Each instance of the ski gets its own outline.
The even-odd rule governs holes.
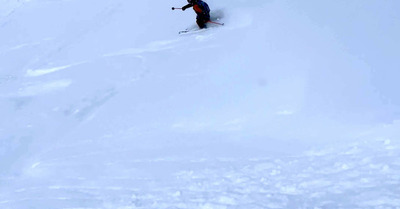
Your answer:
[[[184,34],[189,32],[189,30],[181,30],[183,31],[179,31],[178,34]]]
[[[180,36],[181,35],[184,34],[190,34],[203,32],[209,29],[197,29],[191,30],[187,29],[185,30],[179,31]]]
[[[186,29],[181,31],[180,30],[178,34],[187,34],[198,33],[206,31],[212,28],[214,28],[220,26],[224,26],[224,23],[221,23],[210,21],[207,23],[211,23],[214,25],[210,25],[206,28],[201,29],[197,28],[193,29]]]

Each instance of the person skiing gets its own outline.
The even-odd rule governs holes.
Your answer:
[[[187,0],[188,2],[188,4],[182,7],[182,11],[184,11],[188,8],[193,7],[194,10],[197,15],[196,20],[196,22],[200,29],[207,28],[206,23],[210,21],[210,11],[209,7],[207,3],[201,0]]]

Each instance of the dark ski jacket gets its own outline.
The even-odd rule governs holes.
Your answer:
[[[210,18],[210,10],[208,4],[200,0],[198,0],[193,3],[190,3],[186,5],[183,7],[181,8],[184,10],[188,8],[193,7],[193,8],[197,15],[197,19],[209,20]]]

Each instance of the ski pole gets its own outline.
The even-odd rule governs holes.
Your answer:
[[[222,25],[223,27],[224,23],[221,23],[210,21],[207,22],[219,25]]]
[[[177,10],[182,10],[182,8],[178,8],[172,7],[172,10],[179,9]]]

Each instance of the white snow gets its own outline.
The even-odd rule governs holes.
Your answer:
[[[184,12],[170,9],[184,5],[186,1],[157,1],[88,0],[24,1],[0,0],[0,209],[47,209],[157,209],[188,208],[192,209],[317,208],[400,208],[400,97],[399,93],[400,2],[392,0],[340,1],[322,1],[312,0],[304,2],[249,0],[207,0],[211,8],[218,15],[224,14],[220,21],[226,25],[179,36],[178,31],[195,27],[195,16],[191,9]]]
[[[33,77],[40,76],[55,72],[66,69],[72,67],[82,64],[86,63],[84,62],[79,62],[81,63],[76,63],[62,66],[54,67],[53,68],[39,69],[32,70],[32,69],[27,70],[26,75],[26,76]]]
[[[61,89],[68,87],[72,82],[73,81],[67,80],[56,80],[58,81],[53,81],[45,83],[34,84],[30,84],[29,86],[19,90],[19,96],[23,97],[28,96],[34,96],[55,91]]]

